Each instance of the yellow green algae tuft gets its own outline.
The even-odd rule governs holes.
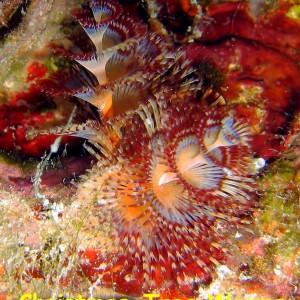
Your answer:
[[[30,172],[35,170],[38,162],[38,160],[34,158],[28,158],[24,159],[24,157],[20,156],[19,153],[1,151],[0,149],[0,164],[4,164],[8,166],[14,166],[20,168],[24,174],[29,174]]]
[[[300,273],[300,225],[299,221],[300,209],[300,181],[299,154],[300,150],[298,142],[299,136],[287,152],[280,158],[269,165],[266,172],[259,182],[260,188],[263,192],[261,200],[261,207],[259,211],[259,216],[257,221],[263,237],[269,240],[264,260],[268,260],[275,273],[285,272],[286,276],[294,279],[289,280],[292,282]],[[255,267],[259,269],[259,263]]]
[[[294,6],[290,7],[286,15],[290,18],[297,20],[300,20],[300,5],[292,5]]]
[[[298,222],[298,217],[300,212],[299,201],[300,196],[299,183],[299,170],[295,167],[291,166],[290,162],[283,159],[278,161],[271,166],[263,179],[262,179],[261,184],[265,187],[264,194],[262,201],[262,207],[260,221],[260,225],[263,228],[268,230],[268,233],[278,238],[281,243],[279,246],[278,250],[283,253],[288,253],[298,247],[300,240],[300,230]],[[288,241],[286,247],[282,247],[282,243]]]
[[[61,30],[63,21],[66,17],[70,17],[72,10],[80,5],[83,1],[77,0],[68,1],[66,0],[61,1],[59,0],[43,1],[33,0],[29,5],[20,24],[4,37],[2,38],[0,46],[0,83],[0,100],[2,103],[7,101],[9,97],[5,97],[5,92],[19,91],[23,90],[26,85],[27,73],[26,71],[27,65],[34,61],[46,62],[52,71],[56,69],[52,59],[53,53],[48,46],[51,42],[63,39],[64,34]]]
[[[5,273],[0,276],[0,296],[3,291],[8,299],[13,299],[27,292],[31,293],[36,292],[41,296],[49,298],[57,292],[66,293],[71,290],[70,285],[61,287],[61,280],[67,276],[76,276],[76,269],[78,265],[76,260],[77,254],[78,233],[80,230],[82,222],[76,222],[74,215],[70,216],[70,220],[63,223],[53,215],[53,209],[45,212],[40,219],[36,217],[30,205],[35,202],[38,204],[31,190],[25,190],[21,191],[12,187],[3,189],[3,185],[0,181],[0,233],[2,240],[0,247],[0,268],[2,263],[5,263]],[[62,187],[60,193],[57,191],[53,192],[60,194],[60,201],[56,199],[58,205],[64,208],[64,201],[68,201],[70,197],[69,187],[67,188]],[[46,279],[36,278],[32,278],[31,272],[35,269],[48,275]],[[50,200],[52,191],[42,190],[46,197]],[[52,282],[51,289],[49,287],[49,282]]]

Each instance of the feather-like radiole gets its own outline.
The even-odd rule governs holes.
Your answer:
[[[140,274],[144,292],[151,288],[158,288],[162,286],[155,273],[174,281],[179,289],[184,284],[192,289],[210,277],[211,270],[223,259],[229,232],[224,228],[222,233],[216,228],[219,221],[226,222],[230,226],[242,227],[244,222],[239,216],[241,212],[252,210],[253,204],[249,196],[254,190],[255,183],[250,177],[249,168],[255,161],[250,154],[248,142],[251,138],[250,132],[246,130],[246,123],[236,134],[235,138],[223,143],[215,142],[227,124],[228,116],[223,108],[218,111],[203,104],[191,101],[188,107],[182,103],[169,106],[165,101],[159,102],[151,100],[147,106],[143,104],[133,113],[127,116],[129,122],[124,123],[121,131],[123,135],[107,158],[97,155],[100,161],[83,177],[83,181],[77,188],[93,199],[95,212],[101,220],[107,215],[111,218],[114,235],[110,238],[116,250],[114,255],[116,263],[121,260],[126,262],[127,270],[124,274],[115,275],[123,277],[127,274]],[[216,150],[225,148],[227,159],[215,163]],[[99,134],[108,136],[97,141],[103,149],[108,148],[107,141],[110,133],[105,133],[100,129]],[[229,165],[237,159],[245,166],[237,172]],[[208,133],[211,127],[214,131],[210,142]],[[184,281],[180,275],[187,274]],[[178,276],[170,276],[174,271]],[[114,119],[117,123],[121,116]],[[96,140],[92,136],[91,143]],[[193,264],[193,272],[189,269]],[[194,274],[198,274],[197,281]]]
[[[168,287],[184,290],[187,295],[195,295],[198,285],[212,281],[211,271],[225,259],[231,233],[230,228],[242,228],[248,221],[244,212],[251,214],[254,204],[252,196],[255,191],[255,183],[251,176],[262,162],[253,158],[250,147],[251,135],[248,125],[235,120],[235,115],[228,115],[222,98],[209,89],[205,91],[200,80],[195,75],[195,69],[186,58],[182,49],[174,50],[174,46],[165,36],[148,32],[144,24],[128,24],[128,15],[120,13],[120,5],[113,6],[105,0],[93,0],[90,4],[93,15],[86,18],[87,11],[77,14],[77,18],[93,45],[91,53],[74,53],[69,56],[77,62],[72,69],[78,71],[74,82],[70,79],[61,84],[62,90],[97,108],[99,115],[98,120],[89,120],[82,124],[72,124],[66,127],[38,133],[75,136],[86,139],[86,149],[97,159],[97,163],[81,177],[75,201],[91,203],[92,213],[98,217],[99,226],[108,226],[111,234],[106,237],[113,250],[103,268],[98,270],[103,284],[113,286],[116,281],[136,286],[141,293]],[[99,249],[99,257],[108,258],[106,249]],[[206,103],[212,102],[210,107]]]

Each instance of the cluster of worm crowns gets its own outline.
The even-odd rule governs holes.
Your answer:
[[[90,5],[75,14],[82,30],[81,35],[73,38],[71,46],[59,49],[73,61],[74,75],[54,83],[64,92],[70,93],[97,110],[100,118],[86,120],[86,122],[55,129],[56,134],[75,136],[86,139],[86,147],[97,160],[96,164],[82,176],[82,182],[77,185],[81,201],[92,201],[92,208],[97,216],[99,224],[109,224],[107,243],[110,252],[101,246],[100,251],[104,261],[97,275],[98,281],[104,283],[118,277],[113,285],[120,292],[127,292],[119,287],[121,281],[134,288],[133,294],[140,295],[147,292],[170,288],[174,288],[187,295],[195,295],[200,285],[210,283],[215,268],[226,260],[230,234],[234,236],[239,229],[248,226],[253,208],[253,193],[255,186],[252,176],[255,172],[257,161],[253,157],[250,145],[251,133],[246,123],[239,122],[215,94],[204,87],[195,70],[180,47],[176,47],[168,36],[152,31],[140,20],[132,16],[115,0],[91,0]]]

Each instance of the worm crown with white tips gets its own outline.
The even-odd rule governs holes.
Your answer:
[[[69,54],[72,58],[94,78],[95,85],[84,75],[78,74],[76,79],[86,84],[80,88],[69,92],[97,108],[102,122],[88,120],[85,124],[73,125],[53,131],[57,134],[71,135],[87,139],[86,149],[99,160],[82,178],[74,201],[91,204],[93,215],[97,215],[100,231],[106,233],[104,239],[108,247],[99,249],[99,265],[94,266],[98,271],[90,280],[114,288],[119,292],[127,293],[127,286],[133,287],[135,295],[166,289],[176,289],[189,296],[195,296],[200,285],[212,281],[214,267],[224,261],[227,253],[228,237],[234,237],[233,228],[242,229],[248,222],[254,205],[255,183],[252,177],[264,164],[263,160],[253,158],[250,145],[251,137],[249,128],[227,112],[221,97],[216,97],[211,106],[207,105],[211,93],[202,87],[193,67],[185,58],[184,51],[175,48],[171,41],[161,34],[148,31],[145,24],[128,22],[129,16],[121,13],[123,7],[115,1],[91,0],[92,17],[85,11],[78,13],[76,17],[94,46],[93,53]],[[62,90],[69,90],[62,83]]]
[[[124,126],[122,137],[106,159],[97,154],[99,161],[84,177],[78,188],[85,191],[94,204],[95,213],[99,216],[99,222],[107,223],[106,216],[112,221],[111,226],[114,233],[110,238],[116,252],[111,260],[110,268],[122,260],[127,270],[117,275],[125,279],[126,275],[131,274],[132,278],[140,278],[141,291],[158,290],[163,287],[175,285],[179,289],[188,289],[192,293],[200,283],[206,282],[210,276],[215,264],[223,261],[229,227],[243,227],[244,220],[241,216],[246,212],[252,210],[253,204],[250,197],[255,185],[249,170],[256,161],[252,158],[248,142],[252,138],[246,126],[240,124],[227,115],[224,108],[217,109],[194,101],[169,106],[152,101],[148,106],[142,105]],[[220,221],[227,223],[222,231],[218,230]]]

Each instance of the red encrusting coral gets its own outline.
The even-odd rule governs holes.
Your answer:
[[[43,78],[47,73],[48,72],[48,68],[44,65],[38,62],[35,61],[33,62],[27,66],[27,71],[28,75],[27,77],[27,81],[32,81],[39,78]]]
[[[49,148],[51,144],[55,141],[56,137],[55,135],[49,136],[39,136],[33,139],[29,139],[26,135],[27,131],[36,128],[50,127],[66,121],[68,117],[67,112],[57,106],[58,102],[54,102],[46,95],[40,91],[38,86],[31,86],[27,92],[21,92],[13,94],[9,103],[0,106],[0,125],[2,129],[0,140],[1,149],[10,151],[13,150],[28,156],[41,157]],[[63,139],[63,145],[68,141],[74,145],[78,143],[73,139],[65,136]]]
[[[217,45],[206,46],[200,45],[191,45],[187,47],[187,57],[193,61],[201,64],[203,60],[211,63],[216,67],[220,69],[224,75],[224,81],[222,84],[222,94],[230,107],[238,112],[255,130],[257,134],[253,142],[253,147],[256,153],[266,159],[278,156],[282,150],[282,141],[293,117],[293,114],[298,105],[300,94],[298,87],[300,83],[300,70],[293,61],[282,54],[261,45],[255,45],[251,42],[239,40],[233,38],[224,41]]]
[[[288,9],[294,5],[288,2],[285,6],[280,4],[278,8],[273,11],[264,13],[255,10],[251,11],[251,4],[241,1],[238,2],[230,2],[222,4],[208,6],[207,11],[201,23],[198,24],[198,30],[202,32],[200,40],[203,42],[213,42],[220,41],[225,38],[232,37],[236,37],[258,42],[268,48],[275,50],[284,54],[297,62],[300,58],[298,51],[300,47],[299,26],[299,20],[292,19],[287,16]]]
[[[298,31],[300,27],[299,20],[290,18],[288,14],[289,10],[293,9],[294,4],[289,2],[281,2],[268,9],[263,3],[257,4],[240,1],[213,5],[198,6],[198,11],[206,11],[199,18],[199,22],[192,25],[192,30],[194,42],[187,46],[187,58],[196,63],[202,64],[208,62],[223,74],[223,81],[218,88],[232,109],[236,109],[247,119],[250,124],[255,124],[254,129],[258,134],[254,140],[253,146],[258,155],[268,159],[278,157],[283,149],[284,140],[294,116],[294,112],[299,108],[299,51],[300,43]],[[164,2],[157,0],[160,6],[158,17],[164,20],[160,13],[166,11],[170,16],[175,14],[175,7],[179,8],[179,1],[168,1]],[[169,30],[175,32],[177,38],[183,39],[177,32],[178,24],[174,25],[171,20],[167,25]]]

